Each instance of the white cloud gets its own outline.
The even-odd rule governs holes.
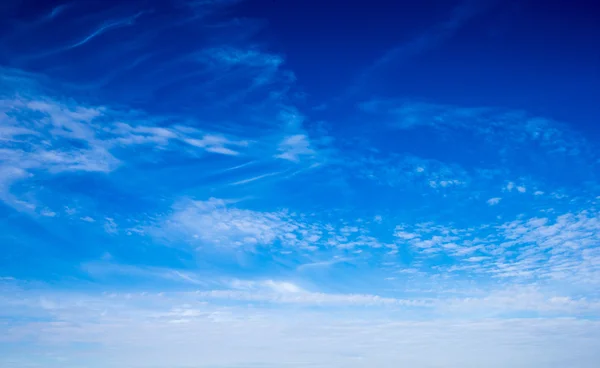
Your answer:
[[[91,218],[93,217],[87,216],[83,216],[85,217],[81,217],[80,220],[86,222],[92,223],[95,222],[95,219]]]
[[[331,247],[343,249],[358,247],[393,247],[393,245],[380,242],[369,234],[368,230],[357,222],[355,225],[341,224],[335,226],[330,223],[323,222],[305,215],[292,213],[286,210],[271,212],[263,212],[237,208],[231,201],[212,198],[206,201],[182,200],[174,205],[173,212],[160,227],[158,234],[175,237],[183,236],[188,239],[194,239],[200,244],[207,244],[226,247],[247,247],[280,245],[298,250],[314,250],[318,247]]]
[[[207,133],[197,129],[180,125],[176,125],[172,127],[160,127],[140,125],[132,125],[120,122],[114,124],[112,128],[103,129],[113,137],[109,139],[110,144],[117,144],[125,146],[151,144],[164,148],[172,142],[176,141],[183,142],[194,147],[201,148],[207,152],[235,156],[241,153],[235,149],[246,147],[249,145],[249,141],[232,139],[220,134],[211,133]]]
[[[182,125],[174,125],[170,127],[149,126],[138,123],[144,118],[139,116],[117,111],[112,111],[104,107],[92,107],[80,106],[73,103],[68,104],[47,98],[38,97],[30,99],[22,97],[0,99],[0,102],[0,171],[1,175],[0,186],[1,199],[9,203],[16,203],[16,199],[10,194],[10,188],[13,183],[26,179],[40,171],[52,173],[81,171],[88,172],[109,173],[121,166],[122,160],[130,158],[123,149],[133,146],[145,145],[165,149],[172,143],[183,143],[194,149],[217,154],[234,156],[240,154],[240,150],[248,146],[249,142],[220,134],[202,131]],[[128,124],[121,120],[133,120]],[[116,151],[120,153],[121,158],[116,157]]]
[[[445,318],[410,318],[411,305],[399,305],[371,297],[308,296],[296,287],[283,283],[266,281],[248,285],[241,282],[238,290],[229,295],[222,293],[211,296],[193,292],[170,293],[110,292],[102,295],[36,290],[19,290],[19,298],[8,297],[0,298],[0,307],[5,315],[17,317],[0,340],[20,348],[7,351],[0,359],[2,365],[19,366],[42,364],[47,367],[72,367],[84,365],[92,367],[117,366],[143,367],[156,366],[182,367],[192,365],[200,367],[260,365],[264,367],[294,367],[299,361],[304,366],[350,367],[395,366],[399,364],[418,368],[433,366],[464,367],[510,367],[524,368],[535,366],[554,368],[564,367],[565,360],[580,368],[594,368],[600,356],[597,347],[600,337],[600,326],[596,320],[567,318],[539,318],[499,319],[492,316],[507,310],[530,310],[532,305],[545,305],[550,312],[571,308],[572,300],[559,297],[541,298],[535,290],[517,290],[474,298],[451,298],[439,304]],[[308,300],[312,303],[328,302],[326,309],[264,307],[257,305],[251,292],[256,287],[268,289],[281,296],[280,303],[292,302],[300,306]],[[214,304],[213,301],[241,294],[251,306],[230,303]],[[401,308],[401,313],[382,312],[372,307]],[[350,301],[368,308],[340,309]],[[86,345],[85,355],[79,355],[81,343]]]
[[[468,314],[474,317],[479,316],[484,317],[488,317],[500,314],[527,312],[534,312],[543,315],[567,315],[595,313],[600,309],[600,303],[596,300],[589,300],[585,298],[574,298],[550,293],[546,294],[538,288],[531,286],[514,286],[499,290],[495,290],[484,294],[459,298],[454,297],[439,303],[439,308],[448,312],[458,313],[459,315]]]
[[[21,135],[16,143],[2,149],[2,158],[0,162],[0,170],[11,175],[3,175],[4,192],[8,191],[12,182],[31,176],[30,171],[36,169],[46,169],[50,171],[65,171],[78,170],[107,172],[119,162],[102,148],[93,145],[93,133],[86,125],[101,112],[90,109],[80,109],[70,110],[60,106],[38,101],[29,102],[22,100],[0,100],[0,105],[5,115],[11,113],[14,117],[10,119],[3,119],[0,124],[4,129],[10,129],[12,124],[17,124],[23,127],[20,131]],[[89,148],[80,148],[66,147],[53,143],[52,135],[69,139],[80,139],[87,142]],[[32,119],[29,115],[37,113],[45,114],[36,120]]]
[[[345,164],[352,168],[352,173],[360,177],[376,181],[380,184],[392,187],[407,187],[416,185],[420,186],[423,185],[430,188],[442,191],[445,190],[466,187],[470,181],[470,175],[458,165],[431,159],[425,159],[410,155],[396,156],[398,155],[385,156],[372,152],[359,152],[358,157],[353,157],[346,160]]]
[[[260,175],[246,179],[240,180],[232,183],[229,185],[235,185],[233,186],[246,184],[269,177],[278,175],[283,173],[280,171],[276,172],[273,172]]]
[[[568,213],[551,218],[531,218],[527,220],[517,220],[503,224],[500,228],[503,232],[504,241],[500,245],[501,250],[516,246],[521,246],[521,256],[514,260],[503,260],[497,264],[495,271],[499,276],[509,276],[527,275],[558,280],[567,280],[578,283],[595,283],[600,275],[600,267],[595,262],[600,261],[597,240],[600,235],[600,217],[597,211],[590,210],[577,213]]]
[[[244,141],[232,141],[222,136],[214,135],[207,134],[200,139],[190,138],[182,139],[187,143],[193,146],[198,147],[204,148],[206,151],[226,155],[230,155],[234,156],[239,155],[239,152],[225,146],[231,146],[244,147],[248,145],[248,142]]]
[[[310,139],[304,134],[296,134],[289,136],[285,137],[280,143],[278,147],[279,152],[275,157],[286,160],[295,162],[299,162],[302,157],[312,158],[316,154],[315,150],[311,148]]]
[[[104,128],[115,136],[114,141],[126,146],[136,144],[155,144],[161,146],[167,145],[170,140],[179,138],[177,132],[171,129],[161,127],[141,126],[133,126],[129,124],[121,122],[117,122],[110,128]]]
[[[244,50],[227,47],[222,47],[220,48],[209,49],[205,51],[206,56],[217,61],[219,66],[225,65],[226,66],[233,66],[238,65],[278,69],[283,63],[283,58],[279,55],[264,53],[260,51],[248,49]]]
[[[527,190],[526,186],[522,184],[520,184],[518,185],[511,181],[506,184],[506,185],[503,189],[503,191],[513,192],[511,191],[515,190],[520,193],[525,193]]]
[[[287,94],[287,86],[295,81],[295,75],[291,71],[283,69],[284,60],[282,56],[262,51],[257,48],[238,48],[226,46],[203,49],[194,60],[202,62],[207,69],[207,73],[217,77],[213,78],[214,83],[221,83],[229,78],[243,81],[248,87],[239,89],[225,98],[226,101],[218,101],[222,103],[231,104],[244,96],[261,88],[271,88],[270,92],[271,96]],[[273,91],[272,86],[278,87]]]
[[[168,226],[175,230],[179,230],[185,233],[194,235],[203,242],[224,246],[261,245],[269,245],[296,229],[298,225],[293,222],[286,221],[286,213],[261,213],[233,208],[228,208],[226,201],[212,198],[207,201],[184,201],[176,205],[176,210],[168,220]]]
[[[371,306],[403,306],[424,307],[428,305],[428,302],[423,300],[411,300],[383,297],[377,295],[361,294],[332,294],[317,292],[310,292],[291,282],[286,282],[270,280],[258,281],[243,281],[237,280],[231,283],[233,290],[229,289],[202,291],[195,292],[195,295],[200,298],[215,299],[227,299],[239,301],[249,301],[281,304],[324,305],[350,306],[354,305]]]
[[[205,286],[211,283],[205,280],[201,280],[197,275],[180,269],[146,266],[138,266],[115,263],[113,261],[113,256],[106,251],[102,256],[100,261],[87,262],[80,265],[80,268],[90,276],[94,277],[97,281],[101,281],[104,277],[108,276],[129,277],[142,278],[150,282],[154,283],[158,280],[175,282],[185,285],[201,285]]]
[[[78,212],[77,211],[77,210],[73,208],[71,208],[67,206],[65,206],[65,213],[69,215],[73,215]]]
[[[502,198],[498,197],[494,197],[487,200],[487,203],[491,206],[499,204]]]
[[[545,217],[520,218],[513,221],[495,224],[486,224],[469,228],[459,228],[431,223],[425,223],[413,225],[403,224],[396,227],[395,235],[398,245],[408,244],[414,249],[417,259],[443,254],[454,258],[450,266],[438,265],[438,271],[447,270],[451,272],[468,271],[472,274],[504,279],[502,282],[532,282],[536,280],[545,280],[545,282],[565,282],[585,288],[595,285],[600,279],[600,253],[597,240],[600,236],[600,215],[595,208],[579,212]]]
[[[90,150],[64,151],[45,151],[35,154],[29,157],[36,163],[32,163],[32,168],[46,168],[51,172],[77,171],[100,172],[107,173],[115,169],[120,162],[106,150],[101,148]]]
[[[9,143],[13,143],[18,142],[24,137],[32,135],[36,135],[36,132],[29,129],[24,128],[16,126],[17,125],[14,121],[10,123],[14,125],[0,125],[0,142],[4,144]],[[7,117],[3,117],[3,121],[7,122]]]
[[[15,204],[25,209],[30,211],[34,211],[36,208],[36,204],[21,200],[15,200]]]
[[[284,133],[276,137],[277,143],[277,151],[272,157],[298,163],[305,163],[310,164],[309,168],[313,168],[318,166],[325,162],[328,157],[332,152],[332,138],[327,133],[323,126],[316,125],[309,135],[304,124],[306,117],[300,113],[297,109],[289,106],[279,111],[278,120]]]
[[[110,234],[114,234],[118,233],[118,226],[116,223],[113,218],[106,217],[105,219],[104,228],[105,231]]]
[[[49,217],[55,217],[56,215],[56,213],[55,212],[48,209],[45,209],[40,212],[40,213],[42,216]]]
[[[479,256],[475,257],[470,257],[464,260],[467,262],[480,262],[485,260],[490,259],[490,257],[484,256]]]
[[[109,172],[118,166],[119,162],[95,136],[94,120],[104,113],[102,108],[68,107],[53,101],[31,100],[20,98],[0,100],[0,108],[7,117],[10,113],[11,119],[1,119],[0,124],[4,130],[9,129],[14,131],[15,125],[19,125],[19,139],[3,149],[3,158],[0,163],[4,170],[11,170],[15,172],[29,173],[33,170],[47,170],[51,172],[74,171]],[[73,146],[68,142],[72,140],[82,141],[83,145]],[[26,177],[22,174],[20,178]]]
[[[439,181],[431,180],[429,182],[429,186],[433,188],[437,188],[440,187],[444,188],[454,186],[464,185],[465,183],[459,180],[454,179],[452,180],[443,180]]]
[[[0,199],[6,202],[12,202],[16,204],[17,200],[10,192],[10,187],[13,182],[26,178],[32,175],[25,170],[17,167],[5,166],[0,160]],[[4,153],[0,149],[0,155]]]
[[[213,291],[199,292],[196,293],[199,298],[208,299],[225,299],[238,301],[263,302],[281,304],[292,304],[322,306],[378,306],[382,305],[411,306],[417,306],[423,303],[418,301],[404,300],[392,298],[386,298],[375,295],[361,294],[334,294],[299,292],[287,292],[283,293],[279,292],[257,292],[229,290],[211,290]]]
[[[339,257],[340,256],[336,256],[332,259],[323,261],[320,261],[305,263],[301,265],[296,268],[298,271],[301,271],[313,269],[326,268],[333,265],[340,263],[346,262],[350,260],[349,258]]]
[[[359,105],[361,110],[368,113],[387,116],[387,120],[391,121],[390,126],[397,129],[413,129],[421,127],[433,128],[442,131],[451,129],[455,132],[469,132],[485,138],[487,142],[498,146],[505,147],[516,144],[534,144],[549,153],[556,154],[578,155],[590,151],[590,146],[579,134],[570,129],[567,125],[548,119],[528,115],[522,111],[514,111],[485,107],[463,107],[448,105],[408,102],[393,100],[370,100]]]
[[[455,256],[464,256],[469,253],[460,253],[461,249],[463,252],[467,247],[457,245],[456,242],[460,240],[465,231],[460,229],[432,224],[433,223],[420,223],[412,226],[405,224],[396,226],[394,236],[398,239],[397,242],[399,245],[406,244],[410,245],[420,252],[426,254],[445,252]]]

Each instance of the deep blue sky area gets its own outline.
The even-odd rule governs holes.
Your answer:
[[[453,104],[488,104],[491,99],[498,105],[531,110],[560,119],[574,120],[590,133],[600,138],[594,119],[600,114],[600,20],[598,4],[593,1],[465,1],[476,15],[451,31],[438,30],[439,23],[449,22],[460,2],[446,1],[396,2],[384,1],[354,2],[337,1],[247,1],[231,10],[234,16],[266,19],[272,44],[285,54],[301,85],[316,102],[343,94],[356,80],[356,76],[399,44],[410,43],[424,34],[431,32],[431,41],[418,52],[406,51],[404,55],[384,66],[366,79],[369,92],[374,88],[381,97],[398,96],[435,100],[442,99]]]
[[[270,41],[284,52],[303,89],[309,92],[309,100],[316,104],[335,96],[333,103],[361,98],[361,89],[382,97],[416,98],[462,105],[485,105],[508,106],[575,123],[594,139],[600,140],[597,118],[600,114],[600,19],[598,7],[593,1],[555,2],[531,1],[498,1],[476,2],[426,1],[413,3],[380,1],[362,3],[302,1],[277,2],[271,1],[249,1],[241,4],[232,11],[235,16],[256,17],[259,13],[268,25]],[[452,20],[453,14],[460,6],[471,7],[474,15],[450,31],[439,25]],[[362,78],[361,73],[400,44],[407,44],[398,57]],[[424,46],[413,49],[410,44],[425,36]],[[358,88],[357,94],[347,95],[347,89]]]
[[[600,3],[596,1],[429,0],[420,1],[210,0],[5,0],[0,2],[0,367],[263,368],[447,367],[452,368],[597,368],[600,356]]]
[[[354,2],[332,1],[261,1],[243,1],[211,16],[215,19],[234,19],[254,23],[253,41],[281,54],[297,78],[297,86],[314,105],[359,99],[374,92],[381,98],[394,97],[442,100],[452,104],[489,104],[492,99],[496,105],[528,110],[561,120],[570,119],[595,137],[599,134],[592,121],[600,112],[596,97],[600,92],[600,31],[597,5],[592,1],[496,1],[492,0],[397,2],[384,1]],[[63,13],[84,14],[84,19],[68,19],[84,28],[96,22],[85,22],[85,17],[95,18],[96,14],[119,16],[143,7],[154,9],[148,21],[157,25],[184,12],[180,2],[154,2],[149,0],[123,2],[118,8],[101,1],[88,1],[66,7],[62,1],[11,1],[3,3],[4,27],[25,28],[25,36],[14,39],[6,32],[13,50],[31,50],[42,41],[47,45],[55,39],[54,31],[62,37],[72,32],[71,25],[62,24],[41,37],[33,24],[54,11],[59,16]],[[25,63],[35,70],[45,70],[51,74],[61,68],[27,58],[21,59],[9,51],[0,55],[7,65]],[[380,60],[395,49],[397,53],[393,60],[371,69]],[[196,37],[205,37],[193,34],[179,41],[186,45]],[[78,54],[73,54],[67,62],[77,64]],[[122,43],[125,49],[135,46]]]

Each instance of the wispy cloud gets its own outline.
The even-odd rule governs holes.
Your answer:
[[[295,162],[300,162],[300,157],[304,156],[309,158],[315,156],[315,151],[311,148],[310,143],[306,135],[300,134],[288,136],[283,139],[278,148],[279,153],[275,157]]]
[[[499,204],[502,198],[498,197],[494,197],[487,200],[487,203],[491,206]]]
[[[81,217],[80,220],[86,222],[91,223],[95,222],[95,218],[94,220],[93,218],[89,216],[84,216],[86,217]]]
[[[277,55],[264,53],[258,50],[254,50],[250,49],[246,50],[238,49],[228,47],[226,48],[207,49],[206,53],[207,57],[213,58],[217,62],[216,66],[233,66],[237,65],[250,66],[266,67],[270,66],[276,68],[280,67],[283,63],[283,58]]]
[[[3,153],[0,162],[3,173],[2,188],[4,200],[8,201],[12,197],[7,192],[13,182],[25,179],[39,172],[55,173],[68,172],[89,172],[108,173],[115,170],[130,157],[125,150],[140,146],[147,146],[151,148],[176,149],[178,144],[184,144],[191,149],[219,155],[236,156],[251,144],[246,140],[229,137],[223,134],[202,131],[195,128],[179,125],[164,127],[138,124],[139,117],[133,117],[128,114],[111,111],[103,107],[90,107],[73,104],[65,104],[51,99],[26,99],[21,97],[1,99],[0,104],[4,117],[0,122],[3,134],[0,149]],[[121,119],[127,120],[132,119],[133,123],[124,123]]]
[[[200,277],[194,273],[182,269],[151,266],[122,264],[114,262],[110,254],[105,254],[102,260],[98,261],[86,262],[80,265],[80,268],[96,281],[101,281],[109,277],[117,276],[121,279],[132,278],[140,278],[155,284],[158,281],[169,281],[178,284],[199,286],[198,285],[208,286],[215,281],[210,282]]]
[[[375,99],[360,104],[359,108],[366,113],[384,117],[389,127],[404,130],[422,128],[429,128],[448,133],[474,134],[484,138],[487,142],[496,146],[502,146],[512,144],[538,144],[548,152],[558,154],[574,155],[591,154],[589,143],[566,125],[550,119],[529,115],[522,111],[513,111],[499,108],[483,107],[466,107],[394,100],[379,100]]]
[[[426,159],[411,155],[397,155],[386,156],[370,153],[346,163],[346,164],[355,169],[354,173],[360,177],[373,180],[383,185],[408,188],[415,185],[421,188],[425,187],[431,189],[440,190],[466,187],[471,179],[470,174],[460,166],[452,163],[445,163],[441,161],[430,159]]]
[[[250,183],[269,177],[275,176],[283,173],[281,172],[270,172],[272,173],[268,173],[245,179],[231,183],[230,185],[242,185]]]
[[[10,203],[14,201],[8,192],[15,181],[31,178],[38,170],[54,173],[72,171],[97,172],[105,173],[114,170],[120,162],[96,136],[92,121],[102,114],[102,109],[76,107],[71,109],[59,104],[36,100],[28,100],[21,98],[10,98],[0,100],[0,107],[5,117],[0,122],[6,131],[12,132],[11,138],[0,143],[3,154],[0,160],[1,170],[5,172],[3,183],[4,200]],[[12,127],[22,128],[15,131]],[[81,143],[74,146],[72,142]]]
[[[283,137],[278,141],[277,150],[273,157],[296,163],[306,162],[315,165],[325,163],[331,159],[327,156],[331,153],[332,146],[331,142],[332,138],[322,131],[315,130],[312,135],[307,132],[305,124],[307,118],[296,109],[288,108],[281,111],[278,116],[278,120],[283,124]]]
[[[419,256],[425,257],[443,254],[455,258],[455,262],[447,267],[452,271],[460,272],[465,271],[496,278],[506,278],[519,282],[528,282],[538,280],[567,281],[581,285],[596,283],[600,269],[595,265],[599,256],[596,247],[596,239],[600,230],[597,210],[585,210],[580,212],[562,214],[551,217],[535,217],[500,223],[491,226],[487,224],[470,228],[459,228],[431,223],[424,223],[413,225],[400,225],[396,227],[395,235],[398,240],[398,245],[409,244]]]
[[[558,367],[567,359],[582,367],[594,367],[599,327],[595,320],[564,318],[497,318],[507,311],[534,311],[551,314],[566,310],[584,310],[592,304],[588,301],[545,296],[535,289],[516,289],[470,297],[415,301],[354,294],[330,294],[309,292],[293,283],[268,279],[260,281],[233,280],[227,290],[180,292],[124,292],[96,294],[68,291],[34,291],[15,286],[15,280],[3,280],[2,289],[10,288],[24,298],[0,297],[0,305],[5,314],[19,317],[0,339],[19,348],[19,353],[9,352],[1,358],[1,362],[20,360],[32,364],[41,361],[56,367],[97,357],[101,363],[116,362],[138,366],[151,364],[184,366],[201,360],[201,367],[213,365],[239,365],[258,361],[265,367],[292,366],[299,359],[310,365],[363,367],[365,361],[383,365],[390,361],[405,362],[414,366],[439,365],[477,365],[483,362],[492,367],[502,367],[518,359],[521,368],[538,363],[541,354],[550,367]],[[438,308],[444,317],[426,320],[406,320],[414,308]],[[83,343],[89,345],[83,358],[73,352],[70,346]],[[339,311],[334,318],[330,312],[332,307]],[[280,308],[291,303],[299,308]],[[230,354],[231,345],[236,348],[236,354]],[[265,357],[263,349],[274,352]],[[381,340],[373,344],[374,335]],[[581,353],[573,357],[573,350]],[[166,358],[162,351],[170,351]],[[268,308],[260,304],[269,302]],[[447,336],[454,336],[449,343]]]
[[[298,272],[299,271],[303,271],[312,269],[316,269],[325,268],[341,263],[347,262],[351,260],[350,258],[346,258],[337,256],[332,259],[328,260],[320,261],[305,263],[297,267]]]
[[[480,1],[476,1],[466,0],[459,3],[452,11],[444,21],[432,25],[416,37],[406,42],[404,42],[388,50],[361,73],[355,84],[351,87],[348,93],[355,94],[359,89],[365,83],[377,72],[393,63],[398,63],[424,52],[437,46],[441,43],[450,38],[469,21],[479,15],[489,10],[496,2],[488,0]]]
[[[109,217],[107,217],[105,218],[104,229],[105,231],[110,234],[115,234],[119,232],[118,226],[114,219]]]
[[[258,282],[253,281],[237,282],[233,282],[234,289],[203,291],[196,292],[199,298],[218,299],[228,299],[238,301],[248,301],[290,304],[317,305],[358,305],[369,306],[385,305],[408,306],[422,306],[427,305],[425,301],[404,300],[393,298],[388,298],[375,295],[355,294],[331,294],[315,292],[310,292],[292,283],[272,280],[265,280]]]
[[[113,20],[105,23],[84,38],[68,46],[63,49],[58,51],[75,48],[83,45],[87,43],[96,37],[112,29],[124,26],[131,25],[137,18],[143,14],[143,12],[141,12],[126,18]]]
[[[315,250],[321,247],[329,247],[341,249],[349,249],[357,247],[394,248],[393,245],[382,242],[371,236],[365,227],[353,227],[350,232],[347,226],[308,217],[285,210],[271,212],[242,209],[224,200],[212,198],[205,201],[182,200],[173,206],[173,213],[164,221],[158,234],[179,237],[183,236],[186,241],[197,242],[198,246],[202,244],[210,244],[223,247],[281,246],[297,251]]]

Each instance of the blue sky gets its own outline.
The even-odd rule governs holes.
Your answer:
[[[22,1],[0,4],[0,365],[8,367],[392,367],[596,367],[600,340],[600,136],[600,58],[598,13],[583,1],[550,5],[534,1],[425,1],[420,3],[356,2],[199,0],[195,1]]]

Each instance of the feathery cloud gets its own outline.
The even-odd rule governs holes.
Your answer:
[[[387,247],[394,248],[393,245],[382,242],[371,236],[365,227],[349,227],[328,222],[283,210],[271,212],[264,212],[238,208],[231,202],[221,199],[212,198],[205,201],[181,200],[173,206],[173,213],[164,221],[158,234],[177,237],[183,236],[190,241],[194,240],[201,244],[211,244],[216,246],[229,247],[280,246],[297,250],[315,250],[319,248],[331,248],[348,249],[359,247],[372,247],[376,248]]]

